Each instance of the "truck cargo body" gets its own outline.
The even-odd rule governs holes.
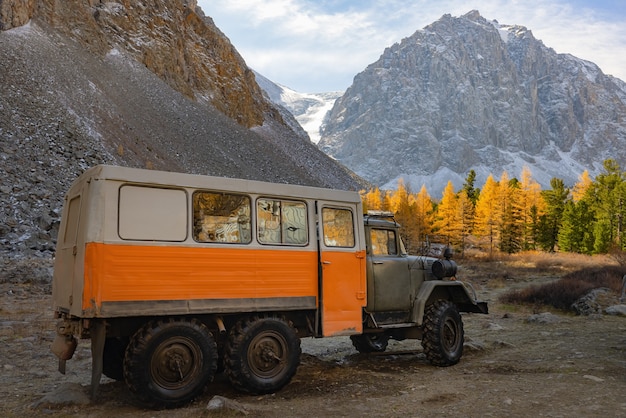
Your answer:
[[[365,247],[362,226],[362,212],[359,193],[299,186],[105,166],[97,166],[83,174],[67,193],[55,263],[53,298],[56,311],[78,318],[106,318],[138,316],[309,310],[316,311],[321,308],[319,332],[326,336],[359,333],[362,328],[362,308],[366,303]],[[318,218],[321,238],[318,242]]]

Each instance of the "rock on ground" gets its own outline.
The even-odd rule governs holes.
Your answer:
[[[88,392],[88,388],[84,387],[80,384],[76,383],[64,383],[51,393],[47,394],[41,399],[33,404],[33,407],[38,409],[43,408],[57,406],[80,405],[87,405],[91,402]]]
[[[609,315],[626,316],[626,305],[624,304],[619,304],[621,305],[616,305],[608,307],[605,309],[605,313]]]

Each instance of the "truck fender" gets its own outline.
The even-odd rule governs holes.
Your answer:
[[[471,294],[468,288],[464,283],[456,281],[425,281],[422,284],[414,302],[411,317],[411,321],[415,323],[420,327],[423,323],[424,313],[427,305],[439,299],[448,300],[456,304],[460,312],[488,313],[487,304],[476,300],[475,295]]]

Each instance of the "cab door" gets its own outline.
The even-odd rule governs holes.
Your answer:
[[[357,212],[357,205],[340,205],[332,203],[318,202],[320,261],[320,296],[322,331],[323,336],[351,335],[362,332],[362,310],[366,303],[366,281],[365,248],[362,223],[362,214]]]
[[[369,230],[371,247],[368,261],[371,265],[371,276],[369,280],[373,280],[373,286],[370,290],[368,310],[375,312],[410,311],[412,302],[411,282],[409,260],[407,256],[401,253],[399,243],[400,238],[395,229],[371,228]]]

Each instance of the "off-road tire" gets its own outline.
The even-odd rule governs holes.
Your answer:
[[[440,366],[450,366],[458,363],[462,355],[464,340],[464,333],[462,320],[458,310],[455,304],[446,300],[438,300],[426,307],[424,318],[422,345],[427,358],[433,365]]]
[[[166,320],[151,321],[137,331],[130,341],[124,361],[124,373],[126,382],[130,390],[142,405],[151,408],[174,408],[186,404],[202,393],[206,385],[213,379],[217,366],[218,351],[214,337],[205,325],[194,319],[189,320],[171,318]]]
[[[129,337],[108,337],[105,341],[103,356],[103,374],[112,379],[123,382],[124,378],[123,366],[126,349],[129,343]]]
[[[380,352],[384,352],[388,345],[389,338],[387,335],[380,333],[373,333],[369,334],[365,334],[353,335],[350,338],[353,345],[359,353],[368,354],[366,353]]]
[[[226,374],[234,387],[239,390],[250,393],[259,394],[273,393],[285,386],[292,379],[299,365],[301,352],[300,341],[292,324],[281,317],[256,318],[239,321],[230,331],[228,344],[225,351],[225,362]]]

